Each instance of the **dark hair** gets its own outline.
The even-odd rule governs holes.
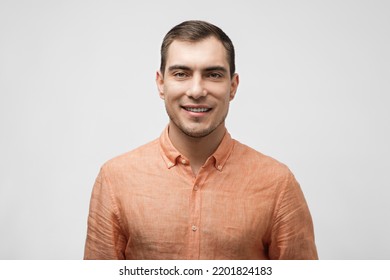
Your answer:
[[[193,42],[197,42],[207,38],[213,36],[220,41],[223,45],[227,52],[227,58],[229,65],[231,78],[235,72],[235,53],[233,44],[229,37],[218,27],[205,21],[192,20],[190,21],[186,21],[179,24],[172,28],[166,35],[163,40],[161,47],[161,59],[160,70],[163,75],[164,73],[166,62],[168,49],[171,43],[175,40]]]

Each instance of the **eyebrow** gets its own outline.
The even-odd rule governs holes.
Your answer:
[[[183,65],[173,65],[168,68],[169,71],[178,70],[191,70],[191,68],[187,66]]]
[[[222,66],[211,66],[206,68],[202,70],[207,72],[214,71],[221,71],[225,73],[227,73],[228,72],[226,68]],[[168,68],[168,71],[181,70],[191,71],[192,69],[190,67],[183,65],[173,65]]]
[[[222,66],[210,66],[212,67],[208,67],[204,70],[208,72],[215,71],[220,71],[224,73],[227,73],[228,72],[226,68]]]

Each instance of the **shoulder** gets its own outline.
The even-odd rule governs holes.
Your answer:
[[[161,156],[159,150],[160,148],[158,139],[155,140],[122,154],[112,158],[104,163],[102,167],[102,170],[109,173],[127,171],[134,170],[134,167],[141,166],[146,162],[157,161],[155,160]]]
[[[254,172],[258,174],[264,175],[268,175],[273,178],[278,177],[288,177],[292,176],[292,172],[290,170],[287,165],[272,157],[264,154],[234,139],[235,144],[232,156],[234,161],[238,162],[242,167],[242,165],[246,166]]]
[[[232,162],[232,166],[231,170],[238,170],[243,181],[249,182],[249,184],[259,189],[268,191],[277,197],[281,197],[288,193],[287,198],[296,197],[300,197],[302,196],[299,183],[287,165],[272,157],[264,154],[254,149],[235,140],[235,144],[233,152]]]

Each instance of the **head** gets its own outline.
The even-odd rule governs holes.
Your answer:
[[[200,21],[189,21],[178,25],[168,32],[164,39],[161,50],[161,66],[156,76],[156,80],[160,96],[164,100],[167,113],[170,119],[170,132],[197,138],[215,135],[220,137],[225,131],[225,119],[228,112],[230,101],[234,98],[239,81],[238,76],[235,72],[234,59],[234,49],[232,43],[226,34],[216,26]]]
[[[235,70],[235,52],[233,44],[229,37],[225,33],[225,32],[218,27],[210,23],[203,21],[199,21],[194,20],[183,22],[172,28],[166,35],[163,40],[161,47],[161,58],[160,71],[163,75],[165,73],[166,61],[167,59],[168,49],[172,42],[176,40],[178,41],[191,42],[198,42],[206,38],[211,37],[215,37],[219,41],[220,41],[226,50],[227,60],[229,64],[230,72],[231,77],[233,77]]]

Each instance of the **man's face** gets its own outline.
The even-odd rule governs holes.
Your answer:
[[[226,50],[220,41],[214,37],[210,37],[198,42],[173,41],[168,50],[165,71],[164,75],[158,71],[156,79],[161,98],[165,101],[166,110],[170,119],[172,125],[176,126],[180,131],[189,136],[198,138],[207,136],[218,128],[224,128],[224,122],[228,112],[230,101],[234,98],[237,88],[239,82],[237,73],[231,78]]]

